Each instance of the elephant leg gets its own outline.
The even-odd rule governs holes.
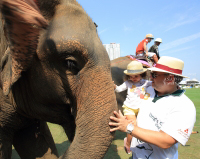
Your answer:
[[[1,131],[0,134],[0,138],[1,136],[0,141],[0,159],[11,159],[12,149],[12,143],[11,138],[5,135],[3,132],[3,135]]]
[[[0,159],[11,159],[12,149],[12,145],[14,134],[17,130],[18,129],[23,126],[24,122],[24,121],[18,113],[16,113],[16,111],[13,107],[13,106],[7,103],[3,103],[2,101],[8,101],[8,98],[3,96],[3,99],[0,91],[0,97],[1,95],[0,102]]]
[[[57,159],[58,157],[58,153],[56,147],[49,129],[47,123],[43,121],[36,121],[35,123],[27,127],[16,132],[14,136],[13,143],[13,144],[21,159]]]

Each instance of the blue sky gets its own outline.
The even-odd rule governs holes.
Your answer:
[[[172,1],[166,0],[137,0],[139,1],[131,0],[77,0],[82,6],[95,23],[96,22],[98,26],[98,34],[103,44],[116,43],[120,43],[121,51],[121,56],[124,56],[134,54],[136,47],[140,41],[144,39],[145,35],[149,33],[153,34],[155,38],[162,38],[163,42],[159,47],[160,56],[169,56],[181,59],[185,62],[183,74],[191,79],[195,78],[200,81],[200,50],[199,52],[200,44],[200,0],[176,0]],[[148,49],[154,43],[153,41],[148,44]]]

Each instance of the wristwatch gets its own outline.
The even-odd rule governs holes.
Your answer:
[[[126,133],[131,134],[134,129],[134,125],[131,123],[129,123],[126,128],[127,128],[127,129]]]

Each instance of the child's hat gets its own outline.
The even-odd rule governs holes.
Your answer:
[[[172,74],[183,77],[183,78],[187,78],[187,77],[182,75],[183,68],[184,66],[184,62],[181,60],[173,57],[163,56],[158,60],[158,61],[156,65],[154,67],[150,68],[147,69],[151,71],[163,72]]]
[[[127,75],[134,75],[141,74],[147,71],[147,70],[148,69],[144,68],[143,67],[142,63],[141,63],[137,61],[134,61],[130,62],[127,66],[127,70],[126,70],[123,72]]]

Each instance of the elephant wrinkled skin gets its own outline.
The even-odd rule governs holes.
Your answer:
[[[116,98],[114,92],[110,69],[110,63],[108,55],[97,34],[94,23],[79,4],[74,0],[39,0],[35,2],[32,0],[0,0],[1,6],[2,20],[0,25],[1,37],[1,49],[0,56],[1,60],[0,85],[0,159],[11,159],[12,144],[22,159],[31,159],[38,158],[49,159],[58,158],[58,154],[53,139],[45,121],[61,125],[72,144],[61,158],[76,159],[81,157],[82,159],[95,158],[103,158],[112,141],[113,137],[109,130],[109,118],[117,108]]]

